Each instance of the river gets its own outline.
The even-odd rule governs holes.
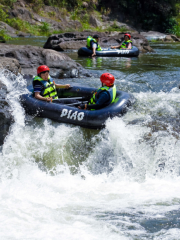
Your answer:
[[[179,88],[180,56],[180,44],[151,43],[156,52],[141,55],[137,58],[81,58],[77,56],[77,52],[68,52],[67,54],[92,72],[95,77],[87,78],[59,80],[74,85],[82,84],[96,87],[100,86],[99,76],[104,72],[111,72],[116,78],[117,88],[132,93],[136,99],[135,105],[122,117],[107,121],[106,128],[102,130],[91,130],[67,124],[60,124],[47,119],[33,118],[25,115],[18,99],[19,95],[25,92],[26,81],[22,77],[11,79],[7,78],[0,73],[2,80],[9,89],[8,100],[12,107],[12,113],[15,120],[0,152],[0,239],[7,240],[23,239],[34,240],[98,240],[102,239],[109,240],[140,239],[167,240],[180,239],[180,161],[179,153],[180,145],[180,92]],[[36,44],[42,46],[42,39]]]

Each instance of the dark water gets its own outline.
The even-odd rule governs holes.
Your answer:
[[[133,93],[136,99],[135,105],[125,116],[108,121],[105,129],[101,131],[91,130],[65,124],[59,124],[47,119],[35,119],[26,124],[24,114],[18,102],[14,100],[14,92],[21,92],[22,79],[16,79],[16,88],[11,92],[11,84],[4,76],[4,81],[9,87],[10,94],[8,98],[12,105],[12,110],[15,117],[15,122],[0,154],[0,159],[2,159],[0,176],[5,180],[0,183],[2,191],[0,202],[2,206],[1,216],[2,224],[0,235],[1,239],[26,239],[29,235],[33,239],[61,239],[78,240],[90,239],[97,240],[102,239],[113,240],[132,239],[175,240],[180,239],[180,159],[179,155],[180,143],[180,93],[178,87],[180,83],[179,77],[180,69],[180,44],[176,43],[169,44],[151,43],[154,53],[140,54],[139,58],[85,58],[77,56],[77,51],[66,52],[70,57],[94,73],[95,77],[59,80],[63,83],[90,85],[96,87],[100,86],[99,76],[104,72],[111,72],[116,78],[116,88]],[[42,46],[46,39],[40,38],[33,38],[29,39],[22,39],[20,43]],[[43,167],[50,172],[44,171]],[[8,178],[3,176],[8,174]]]

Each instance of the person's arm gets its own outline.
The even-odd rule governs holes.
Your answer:
[[[117,45],[119,46],[111,46],[112,49],[120,48],[121,45]]]
[[[97,48],[93,47],[93,52],[92,57],[96,55],[96,49]]]
[[[132,48],[132,44],[130,43],[129,42],[127,49],[131,49]]]
[[[67,89],[71,87],[70,84],[60,85],[62,84],[57,84],[53,81],[54,84],[56,88],[63,88]]]
[[[41,92],[35,92],[35,98],[39,100],[48,101],[48,102],[51,101],[51,97],[46,98],[41,96],[40,93]]]
[[[93,109],[97,110],[103,108],[106,102],[108,102],[110,97],[108,93],[104,91],[104,92],[101,93],[99,98],[96,103],[97,104],[82,104],[77,108],[87,110]]]
[[[97,47],[96,43],[93,43],[92,46],[93,51],[92,49],[93,52],[92,57],[96,55],[96,45]]]

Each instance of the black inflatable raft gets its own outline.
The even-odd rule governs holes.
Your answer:
[[[108,118],[112,118],[116,116],[120,116],[124,114],[127,110],[130,105],[135,101],[134,97],[130,94],[121,91],[117,91],[117,95],[114,103],[112,103],[103,109],[91,111],[92,110],[86,110],[78,109],[77,107],[64,104],[55,103],[51,103],[39,100],[33,97],[32,92],[32,86],[29,94],[21,95],[20,99],[23,106],[27,114],[38,116],[44,118],[48,118],[60,122],[73,124],[88,128],[92,128],[97,129],[105,127],[105,122]],[[79,87],[75,86],[69,89],[57,89],[58,95],[62,98],[76,98],[80,97],[89,98],[96,89],[95,88]]]
[[[139,54],[139,49],[137,47],[133,46],[132,49],[128,50],[112,49],[103,49],[100,51],[96,51],[96,56],[102,56],[107,57],[107,56],[111,57],[115,56],[113,57],[137,57]],[[83,47],[78,50],[78,55],[81,56],[91,56],[93,52],[91,51],[93,50],[91,50],[86,47]]]

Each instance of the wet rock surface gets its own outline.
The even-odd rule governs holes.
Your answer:
[[[6,98],[7,98],[8,91],[6,86],[3,83],[1,79],[0,80],[0,146],[3,144],[4,140],[8,133],[9,129],[10,126],[13,121],[13,118],[11,114],[11,109],[8,103]],[[17,59],[4,57],[0,57],[0,70],[4,72],[3,73],[4,75],[8,75],[10,71],[11,72],[16,75],[19,75],[17,74],[21,73],[21,68],[19,63]]]
[[[72,32],[61,34],[55,34],[50,36],[44,46],[45,49],[53,49],[57,51],[61,51],[69,49],[78,49],[82,47],[86,46],[86,40],[88,36],[93,36],[94,34],[98,34],[100,38],[100,42],[99,43],[101,47],[106,48],[112,46],[116,46],[120,44],[124,39],[124,33],[118,33],[118,32],[114,34],[109,33],[105,33],[91,32],[85,31],[83,32]],[[143,36],[135,32],[136,33],[131,33],[131,39],[133,43],[134,46],[138,47],[138,49],[142,52],[152,52],[153,50],[150,46],[148,40]]]
[[[0,81],[0,147],[3,144],[4,140],[8,133],[9,129],[10,126],[13,121],[13,119],[11,115],[11,112],[10,107],[7,101],[6,102],[7,89],[5,85]]]
[[[6,57],[0,57],[0,70],[5,69],[6,69],[12,72],[17,75],[19,73],[21,73],[21,67],[17,59],[10,58]]]
[[[19,64],[21,68],[21,73],[24,74],[29,74],[36,75],[36,71],[38,66],[41,65],[48,65],[51,70],[51,76],[57,78],[75,77],[84,76],[90,76],[90,73],[86,70],[78,63],[77,63],[71,59],[71,58],[64,54],[51,50],[33,46],[27,45],[26,46],[22,45],[12,45],[0,44],[0,57],[5,57],[12,58],[18,60]],[[14,63],[16,66],[15,62]]]

